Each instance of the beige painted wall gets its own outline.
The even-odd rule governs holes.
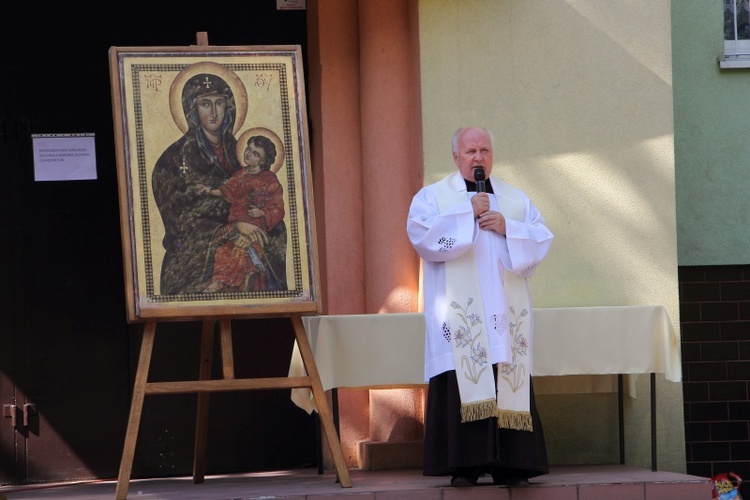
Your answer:
[[[523,189],[539,206],[556,238],[551,253],[531,283],[536,307],[662,304],[667,308],[675,328],[679,329],[669,2],[577,0],[420,0],[419,7],[425,182],[432,182],[453,171],[449,141],[456,127],[474,124],[488,126],[496,135],[494,173]],[[618,462],[616,400],[612,394],[539,396],[552,464]],[[657,376],[658,465],[661,470],[685,472],[682,386]],[[626,464],[649,467],[650,463],[648,376],[638,376],[636,400],[626,398]]]

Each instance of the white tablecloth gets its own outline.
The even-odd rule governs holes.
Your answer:
[[[680,342],[665,308],[660,306],[608,306],[534,309],[533,376],[602,375],[663,373],[668,381],[681,382]],[[306,316],[303,320],[324,390],[342,387],[406,387],[424,384],[424,316],[420,313]],[[309,412],[315,408],[310,389],[293,389],[291,398],[297,405]],[[304,375],[305,371],[299,351],[295,345],[288,376]],[[540,393],[548,392],[539,388],[535,378],[535,392]]]

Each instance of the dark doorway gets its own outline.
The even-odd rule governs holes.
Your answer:
[[[275,0],[258,0],[231,10],[189,9],[183,5],[161,13],[148,6],[116,6],[104,14],[58,4],[50,8],[27,2],[5,20],[18,28],[1,32],[5,55],[0,61],[0,159],[5,173],[0,189],[3,210],[0,219],[0,450],[0,485],[117,477],[127,423],[142,326],[126,322],[118,197],[107,50],[112,46],[169,47],[195,44],[197,32],[207,32],[210,45],[300,45],[306,54],[306,10],[278,11]],[[207,474],[315,466],[316,433],[314,419],[291,403],[288,390],[216,394],[211,397],[208,438]],[[154,477],[192,474],[196,395],[166,395],[146,398],[131,477]],[[285,376],[295,336],[288,319],[234,320],[234,355],[237,377]],[[95,133],[97,180],[35,182],[31,134],[68,134]],[[157,328],[150,380],[179,380],[197,376],[199,365],[200,323],[161,323]]]

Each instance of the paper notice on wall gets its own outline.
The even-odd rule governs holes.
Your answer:
[[[96,171],[95,138],[94,134],[32,134],[35,181],[93,180],[97,178]]]

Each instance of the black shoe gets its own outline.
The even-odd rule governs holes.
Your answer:
[[[458,467],[453,472],[451,482],[451,486],[456,487],[469,487],[474,486],[477,484],[480,473],[479,467]]]
[[[530,484],[527,478],[521,477],[510,477],[505,479],[505,483],[507,487],[511,488],[528,487]]]
[[[469,487],[476,486],[478,478],[471,476],[472,477],[462,476],[453,476],[450,483],[452,487]]]

